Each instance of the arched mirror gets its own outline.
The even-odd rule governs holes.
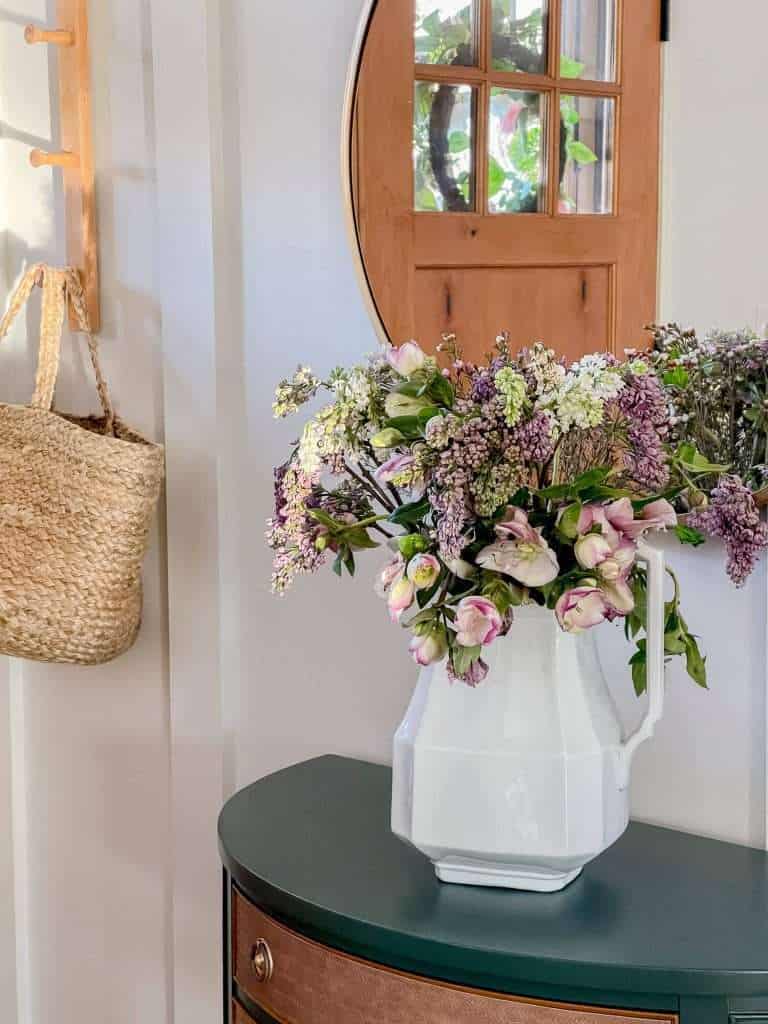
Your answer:
[[[643,344],[643,330],[656,313],[659,167],[660,47],[660,0],[377,0],[367,8],[351,75],[345,155],[357,245],[375,315],[393,343],[412,337],[433,347],[445,332],[454,333],[469,358],[488,351],[499,331],[506,330],[519,346],[541,338],[570,359],[600,348],[618,352]]]

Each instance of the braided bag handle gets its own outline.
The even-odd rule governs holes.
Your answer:
[[[91,332],[82,285],[77,271],[72,268],[56,269],[43,264],[38,264],[30,267],[25,273],[11,297],[5,314],[0,321],[0,339],[6,336],[17,317],[28,301],[36,285],[41,284],[43,292],[38,359],[35,388],[31,403],[31,407],[51,411],[60,362],[61,342],[67,311],[71,307],[75,316],[78,331],[86,335],[91,362],[94,370],[96,385],[105,420],[105,432],[114,436],[115,414],[100,364],[97,343]]]

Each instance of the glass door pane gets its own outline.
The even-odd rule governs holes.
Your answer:
[[[537,92],[492,88],[488,132],[489,159],[488,176],[488,208],[490,213],[541,213],[545,206],[546,172],[546,94]]]
[[[492,66],[494,70],[522,72],[532,74],[546,74],[548,61],[547,42],[548,7],[546,0],[492,0]]]
[[[416,0],[414,34],[416,63],[464,66],[475,66],[477,62],[477,21],[476,0]]]
[[[415,84],[413,150],[415,198],[415,211],[470,212],[475,207],[474,128],[477,90],[470,86],[418,81]]]
[[[562,136],[561,151],[559,212],[563,214],[609,214],[613,212],[614,146],[616,100],[609,98],[569,95],[562,95],[561,100],[561,128]]]
[[[616,81],[616,0],[562,0],[561,53],[560,77],[598,81]]]

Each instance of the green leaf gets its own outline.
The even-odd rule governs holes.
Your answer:
[[[598,158],[596,154],[585,144],[576,140],[572,140],[567,143],[567,153],[570,158],[580,165],[588,165],[597,162]]]
[[[464,675],[475,661],[481,656],[482,650],[481,646],[467,647],[458,646],[453,648],[452,653],[452,661],[455,673],[460,676]]]
[[[539,496],[547,500],[551,500],[555,501],[563,499],[570,495],[572,490],[571,485],[565,484],[560,485],[554,485],[544,489],[534,492]]]
[[[572,483],[571,488],[574,492],[579,492],[601,484],[612,474],[612,467],[602,467],[595,467],[577,477]]]
[[[630,661],[633,684],[636,694],[639,698],[646,692],[647,686],[647,669],[646,652],[644,647],[637,651]]]
[[[722,473],[728,470],[728,466],[709,462],[696,448],[692,443],[682,443],[675,454],[675,457],[684,468],[699,474]]]
[[[354,556],[350,548],[343,552],[343,548],[340,552],[343,557],[343,562],[350,576],[354,577],[356,568]]]
[[[335,520],[327,513],[320,509],[309,509],[309,515],[314,519],[330,530],[334,534],[339,532],[344,529],[345,524],[339,523]]]
[[[561,104],[561,117],[566,126],[575,127],[580,121],[580,115],[574,106],[563,101]]]
[[[594,487],[581,492],[581,497],[584,502],[592,502],[618,499],[631,496],[632,492],[624,488],[616,488],[603,485]]]
[[[664,373],[663,378],[664,385],[668,387],[684,388],[690,383],[690,374],[682,367],[677,367]]]
[[[438,211],[439,208],[434,194],[430,188],[424,187],[417,192],[415,203],[417,210],[426,211]]]
[[[452,408],[454,403],[454,389],[450,381],[439,373],[434,376],[429,385],[428,392],[429,397],[439,402],[444,406],[448,408]],[[440,410],[435,408],[432,414],[438,414]]]
[[[522,604],[524,597],[523,589],[515,584],[510,584],[494,574],[488,573],[483,575],[486,581],[482,589],[482,594],[494,603],[499,612],[503,617],[513,607],[518,607]]]
[[[418,591],[416,595],[417,603],[420,608],[425,608],[432,600],[436,595],[445,577],[445,573],[442,573],[433,586],[427,589]]]
[[[577,501],[567,507],[563,512],[559,520],[557,528],[559,534],[566,540],[575,540],[578,535],[578,524],[582,511],[583,506],[580,501]]]
[[[349,546],[353,550],[366,550],[379,548],[380,544],[372,539],[365,528],[359,527],[354,527],[344,532],[345,539]]]
[[[665,653],[672,656],[680,655],[686,652],[687,646],[686,641],[679,630],[665,634]]]
[[[702,688],[707,689],[707,679],[706,660],[701,654],[696,639],[692,635],[688,634],[686,638],[686,665],[689,676]]]
[[[424,498],[413,502],[403,504],[390,515],[389,520],[392,524],[403,526],[419,522],[427,515],[431,508],[428,499]]]
[[[706,537],[702,532],[694,528],[680,524],[675,527],[676,535],[681,543],[695,547],[703,545],[706,541]]]
[[[387,420],[387,429],[397,430],[406,439],[414,440],[421,437],[423,428],[421,420],[419,416],[405,416]]]
[[[493,198],[502,188],[506,180],[506,173],[495,157],[491,156],[489,161],[488,178],[488,198]]]
[[[585,70],[585,64],[563,54],[560,63],[560,74],[561,78],[565,78],[576,79],[581,78]]]
[[[449,136],[449,151],[452,153],[460,153],[470,149],[471,141],[469,136],[465,131],[452,131]]]
[[[437,613],[435,609],[431,608],[429,609],[425,609],[419,612],[414,616],[406,621],[402,621],[405,628],[411,629],[416,626],[429,622],[435,619]]]
[[[338,553],[332,567],[334,573],[341,578],[343,570],[343,561],[341,553]]]

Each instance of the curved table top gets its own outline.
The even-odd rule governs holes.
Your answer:
[[[562,893],[547,895],[441,884],[427,859],[392,834],[389,825],[391,771],[385,767],[329,755],[280,771],[242,790],[226,804],[219,821],[219,844],[224,864],[239,889],[256,904],[306,936],[353,955],[413,973],[513,994],[641,1008],[676,1009],[678,996],[768,996],[768,854],[755,850],[634,822],[618,843],[586,868],[582,876]]]

